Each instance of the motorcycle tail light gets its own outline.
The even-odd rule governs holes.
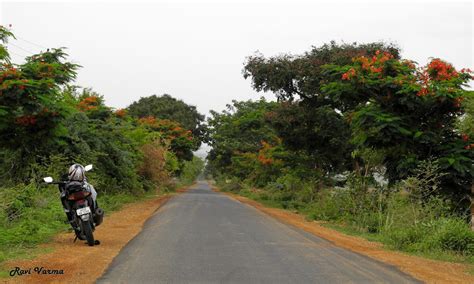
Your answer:
[[[77,192],[76,192],[69,194],[68,199],[69,200],[82,200],[91,195],[91,193],[86,191],[79,191]]]

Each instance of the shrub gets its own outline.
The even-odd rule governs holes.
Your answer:
[[[142,164],[139,170],[140,175],[141,175],[155,184],[155,186],[163,186],[169,183],[170,178],[170,174],[166,169],[167,164],[166,161],[166,148],[156,141],[149,143],[142,146],[141,149],[143,156]]]
[[[438,247],[443,250],[454,251],[460,253],[470,254],[474,254],[474,232],[470,230],[468,226],[465,221],[459,218],[443,218],[436,221],[436,226],[434,226],[436,229],[432,238]]]
[[[227,182],[220,188],[224,191],[228,191],[238,193],[243,188],[240,182],[229,181],[227,184]]]
[[[413,249],[417,243],[421,242],[421,241],[425,235],[423,231],[416,227],[412,227],[406,226],[408,227],[398,227],[384,232],[383,239],[390,247],[401,250],[405,250],[409,251]]]

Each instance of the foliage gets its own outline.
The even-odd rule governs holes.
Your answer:
[[[332,80],[321,87],[329,96],[335,93],[347,97],[353,97],[361,102],[354,109],[347,113],[352,129],[352,142],[356,148],[372,148],[385,151],[384,163],[387,168],[387,174],[391,182],[405,178],[422,160],[436,159],[442,171],[450,174],[445,176],[442,188],[450,194],[461,195],[466,193],[474,176],[472,166],[473,152],[464,148],[467,144],[455,130],[456,120],[463,112],[461,102],[468,92],[463,89],[471,78],[468,70],[456,71],[452,65],[439,59],[434,59],[426,66],[418,68],[412,61],[398,59],[390,53],[378,51],[370,58],[364,56],[355,58],[351,64],[344,66],[331,65],[324,68]]]
[[[350,129],[343,117],[328,106],[317,107],[313,107],[307,102],[302,101],[300,102],[283,102],[274,110],[266,115],[266,119],[275,130],[287,148],[293,151],[303,151],[309,163],[305,166],[309,169],[319,170],[321,172],[335,172],[347,168],[347,162],[350,152],[349,137],[350,139]]]
[[[328,105],[343,112],[348,108],[353,108],[353,102],[344,97],[334,96],[328,97],[320,91],[326,81],[326,76],[324,72],[324,66],[328,64],[334,64],[343,66],[351,63],[353,57],[372,55],[378,50],[387,51],[397,57],[399,56],[399,49],[394,45],[382,43],[358,44],[356,43],[340,45],[333,41],[320,47],[313,47],[311,51],[307,52],[300,56],[284,55],[269,58],[265,58],[262,54],[257,54],[249,57],[245,63],[243,72],[244,78],[251,78],[253,87],[258,91],[270,91],[274,93],[280,101],[293,101],[299,98],[300,100],[312,102],[311,107]]]
[[[278,171],[281,164],[282,153],[281,142],[271,125],[266,121],[265,117],[267,113],[276,107],[276,103],[268,102],[262,98],[257,102],[247,101],[241,102],[233,101],[233,105],[228,105],[226,110],[221,113],[211,112],[212,117],[208,120],[209,128],[209,138],[212,149],[208,156],[208,166],[213,174],[218,175],[234,176],[244,179],[248,178],[261,183],[265,183]]]
[[[471,93],[465,89],[472,77],[472,72],[468,69],[457,70],[450,64],[438,58],[432,59],[426,66],[418,67],[414,62],[401,58],[397,46],[381,43],[359,44],[337,44],[332,42],[298,56],[288,55],[266,58],[261,53],[247,58],[243,72],[245,78],[251,78],[253,87],[258,91],[273,91],[281,104],[269,118],[283,144],[291,150],[304,150],[309,158],[308,168],[322,168],[325,174],[342,172],[351,168],[360,174],[360,169],[367,168],[359,153],[363,153],[368,149],[384,156],[379,166],[391,184],[409,176],[423,160],[435,159],[444,177],[438,191],[461,201],[469,191],[473,178],[473,138],[466,132],[470,132],[470,115],[462,115],[469,107]],[[460,124],[464,132],[455,129]]]
[[[474,91],[469,91],[471,92],[467,92],[462,102],[461,102],[465,111],[464,115],[458,118],[457,126],[460,131],[463,142],[467,142],[465,148],[470,149],[474,149],[474,144],[468,144],[469,140],[470,142],[474,136]]]
[[[359,99],[347,96],[342,96],[338,92],[328,95],[324,88],[330,79],[326,71],[326,65],[345,65],[351,63],[353,57],[373,54],[378,50],[390,51],[398,57],[399,51],[396,46],[384,43],[358,44],[339,44],[332,42],[319,47],[313,47],[311,51],[298,56],[288,55],[283,55],[267,58],[260,54],[249,57],[246,62],[243,70],[244,78],[251,78],[254,89],[258,91],[272,91],[281,103],[277,109],[269,114],[268,118],[286,147],[295,152],[304,151],[303,155],[298,155],[298,165],[305,161],[305,168],[318,171],[318,175],[347,170],[352,164],[350,156],[353,147],[350,143],[351,129],[344,112],[353,108],[359,103]],[[304,175],[312,175],[308,173]]]
[[[170,160],[176,157],[169,155],[168,154],[166,147],[162,145],[159,141],[154,141],[154,142],[143,145],[141,149],[143,153],[143,159],[141,167],[139,171],[142,176],[151,181],[156,185],[162,187],[169,187],[171,183],[171,178],[170,173],[174,171],[169,170],[174,163]]]
[[[79,112],[71,116],[66,120],[68,132],[67,140],[68,142],[61,152],[71,161],[77,162],[83,164],[93,163],[96,169],[92,175],[96,183],[96,187],[101,191],[106,192],[118,192],[127,189],[136,193],[141,192],[143,188],[139,181],[140,179],[136,169],[140,162],[141,155],[137,146],[127,135],[127,131],[132,126],[113,117],[104,121],[103,120],[90,118],[87,114]]]
[[[204,115],[200,114],[197,110],[195,106],[192,106],[167,94],[160,96],[153,95],[148,97],[143,97],[137,101],[132,103],[128,108],[129,115],[139,118],[143,118],[152,116],[160,120],[169,120],[177,122],[185,129],[191,131],[195,142],[193,150],[197,150],[202,142],[205,142],[205,134],[206,129],[203,123],[204,119]]]
[[[0,61],[0,151],[18,152],[16,164],[12,170],[17,171],[35,161],[36,156],[47,154],[50,148],[61,141],[65,133],[63,121],[70,111],[61,94],[61,88],[74,79],[78,65],[64,61],[66,55],[62,49],[52,49],[37,55],[27,57],[26,62],[20,65],[12,64],[7,60]]]
[[[177,122],[165,119],[157,119],[152,116],[141,118],[137,122],[150,130],[155,132],[159,132],[161,137],[165,143],[169,143],[170,148],[176,155],[180,160],[191,160],[193,156],[192,150],[195,150],[195,145],[194,138],[190,130],[187,130],[181,127],[181,125]]]
[[[202,174],[204,167],[204,161],[200,158],[196,156],[195,155],[191,161],[185,161],[184,164],[183,168],[180,175],[180,180],[186,184],[189,184],[196,180],[198,176]]]

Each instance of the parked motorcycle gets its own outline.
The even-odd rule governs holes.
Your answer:
[[[102,223],[104,213],[102,209],[96,207],[91,195],[91,192],[87,190],[83,183],[74,181],[54,181],[52,177],[45,177],[43,179],[46,184],[57,184],[61,194],[61,201],[63,204],[65,211],[68,216],[69,222],[74,230],[76,237],[74,241],[78,239],[82,240],[86,240],[89,246],[93,246],[99,244],[100,242],[94,239],[93,233],[96,227]],[[83,168],[86,172],[91,170],[94,166],[88,165]]]

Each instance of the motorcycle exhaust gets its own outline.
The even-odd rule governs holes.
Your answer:
[[[94,220],[95,226],[99,226],[103,221],[104,214],[104,210],[100,208],[97,208],[95,211]]]

